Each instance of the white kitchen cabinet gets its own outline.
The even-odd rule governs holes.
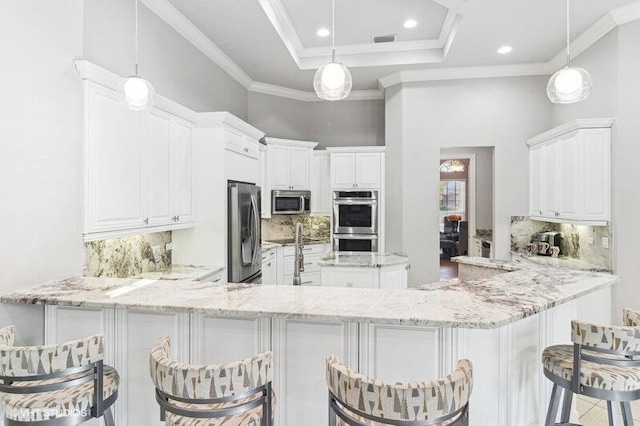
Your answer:
[[[266,285],[277,285],[278,281],[278,266],[277,259],[276,248],[271,248],[273,249],[266,250],[262,252],[262,283]]]
[[[313,154],[311,172],[312,187],[311,202],[311,214],[318,215],[331,215],[332,209],[331,179],[330,156],[328,151],[319,151],[315,150]]]
[[[573,121],[529,140],[529,160],[530,200],[529,213],[532,218],[554,222],[563,222],[580,224],[603,225],[610,220],[611,188],[611,131],[612,119],[592,119]]]
[[[271,138],[265,138],[267,145],[267,168],[268,184],[271,190],[311,190],[311,171],[312,151],[318,143]]]
[[[384,167],[383,157],[385,148],[371,147],[363,148],[326,148],[331,154],[331,188],[336,189],[379,189],[383,187]]]
[[[301,272],[301,285],[310,286],[319,286],[321,282],[320,271],[320,267],[319,263],[325,251],[326,244],[311,244],[303,247],[304,263],[304,271]],[[292,286],[295,267],[295,246],[285,246],[283,252],[283,284]]]
[[[263,219],[267,219],[271,218],[271,201],[270,192],[268,184],[267,171],[267,152],[266,145],[260,143],[259,148],[259,178],[258,185],[261,189],[261,216]]]
[[[321,286],[326,287],[372,288],[387,289],[406,289],[408,286],[408,264],[403,264],[378,267],[371,267],[321,266]]]
[[[86,112],[85,223],[84,237],[87,241],[156,230],[169,230],[192,226],[195,219],[193,207],[192,178],[192,124],[159,108],[154,108],[147,112],[133,112],[126,109],[118,102],[115,90],[85,80],[86,100]]]
[[[256,159],[259,157],[259,144],[258,140],[251,136],[246,134],[239,130],[231,127],[225,127],[225,148],[236,153]]]

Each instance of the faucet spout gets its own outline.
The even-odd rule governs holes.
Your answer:
[[[301,272],[304,272],[303,237],[303,226],[301,222],[297,222],[295,228],[295,255],[294,266],[293,285],[300,286],[301,284]]]

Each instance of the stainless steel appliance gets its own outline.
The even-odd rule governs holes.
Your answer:
[[[364,252],[378,252],[378,234],[372,234],[368,235],[364,234],[333,234],[333,251]]]
[[[333,234],[364,234],[368,235],[377,234],[378,230],[378,191],[333,191]]]
[[[228,181],[228,281],[236,283],[244,282],[249,283],[259,283],[261,279],[261,206],[261,197],[260,188],[252,184]]]
[[[272,214],[305,214],[310,213],[311,207],[311,191],[280,190],[272,190]]]

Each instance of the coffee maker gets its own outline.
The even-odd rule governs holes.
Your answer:
[[[538,249],[537,254],[544,256],[552,256],[552,252],[551,247],[555,246],[559,248],[559,255],[563,255],[562,238],[562,234],[558,232],[546,232],[538,234]]]

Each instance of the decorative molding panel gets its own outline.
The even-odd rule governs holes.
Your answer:
[[[600,128],[611,128],[614,122],[614,118],[595,118],[593,119],[577,119],[568,122],[527,140],[526,145],[530,146],[545,142],[568,133],[579,129]]]

